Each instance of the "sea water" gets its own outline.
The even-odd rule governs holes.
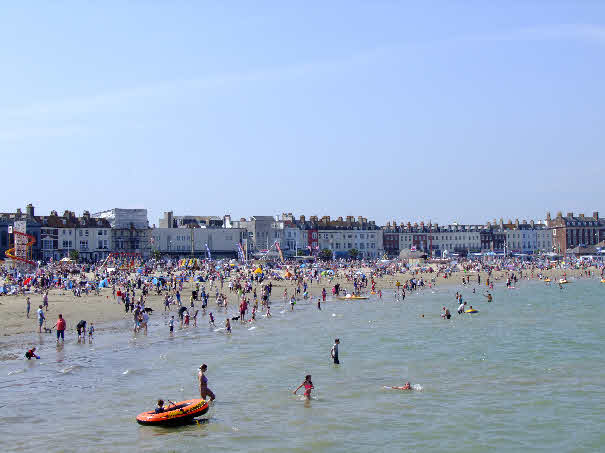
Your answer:
[[[133,336],[126,321],[96,335],[93,343],[78,344],[72,333],[60,349],[50,335],[42,336],[41,360],[10,359],[0,363],[0,445],[3,451],[200,451],[303,452],[400,451],[557,451],[592,452],[605,450],[605,373],[604,284],[577,280],[563,287],[534,282],[520,282],[514,290],[496,287],[492,304],[481,295],[485,287],[468,288],[428,289],[407,295],[405,302],[396,302],[392,293],[365,301],[326,301],[319,312],[314,303],[298,302],[293,313],[279,301],[272,304],[272,318],[259,317],[253,330],[234,321],[232,335],[209,327],[207,316],[200,319],[198,328],[179,329],[170,337],[164,313],[154,312],[148,335]],[[207,377],[217,399],[202,424],[177,428],[138,426],[135,415],[154,408],[157,398],[175,401],[198,397],[196,374],[202,362],[208,365]],[[315,388],[311,402],[291,393],[311,373]],[[461,290],[465,300],[480,312],[474,315],[457,315],[454,291]],[[340,365],[332,364],[329,352],[335,337],[340,338]],[[414,391],[390,390],[384,386],[401,386],[408,380],[416,387]],[[438,316],[445,305],[454,313],[450,321]],[[226,315],[218,313],[215,319],[222,324]]]

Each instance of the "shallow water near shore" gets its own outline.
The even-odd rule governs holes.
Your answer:
[[[260,318],[253,329],[234,321],[232,336],[208,327],[208,318],[201,317],[198,328],[179,330],[169,337],[165,315],[157,311],[152,315],[149,335],[133,337],[127,321],[115,325],[124,329],[99,332],[92,344],[77,344],[72,333],[59,349],[50,335],[44,336],[38,361],[20,359],[0,362],[0,439],[5,451],[198,451],[208,447],[215,451],[463,451],[597,451],[605,449],[605,376],[603,303],[605,286],[596,280],[577,280],[563,287],[535,282],[520,282],[513,291],[498,285],[490,305],[481,294],[485,287],[461,288],[466,302],[480,310],[477,315],[456,315],[454,294],[459,288],[420,291],[399,302],[386,292],[382,301],[327,301],[319,312],[314,303],[299,302],[292,313],[274,300],[271,319]],[[201,363],[208,364],[207,378],[217,400],[201,424],[178,428],[143,427],[135,423],[136,414],[153,408],[158,397],[175,401],[197,397],[196,372]],[[310,403],[292,394],[307,374],[312,374],[315,387]],[[334,337],[340,337],[340,367],[331,363],[329,353]],[[409,379],[420,391],[407,392],[383,388],[402,385]],[[444,304],[454,313],[450,321],[438,317]],[[221,327],[226,316],[219,312],[216,317]]]

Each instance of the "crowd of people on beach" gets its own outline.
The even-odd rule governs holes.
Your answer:
[[[482,285],[482,274],[486,291],[482,293],[488,303],[493,301],[492,291],[496,282],[504,283],[506,288],[514,289],[521,279],[552,281],[546,275],[554,272],[566,280],[568,271],[585,278],[604,277],[604,268],[602,260],[568,259],[564,262],[541,259],[524,260],[503,258],[487,260],[476,259],[438,260],[413,265],[397,260],[353,261],[342,260],[310,263],[286,262],[242,263],[234,261],[196,261],[196,266],[183,266],[176,260],[138,260],[110,268],[102,264],[50,263],[34,269],[0,267],[0,296],[25,296],[25,318],[30,317],[32,299],[40,299],[37,312],[38,334],[55,331],[57,342],[63,342],[68,325],[62,314],[58,314],[56,322],[48,328],[49,298],[68,293],[79,298],[91,294],[106,297],[107,302],[122,306],[126,316],[132,316],[132,328],[135,335],[148,333],[150,318],[154,310],[148,302],[151,296],[161,299],[170,336],[175,334],[176,312],[179,330],[198,326],[198,320],[207,316],[208,324],[217,332],[232,334],[232,322],[247,326],[258,321],[259,317],[271,318],[271,304],[276,302],[273,291],[276,286],[284,286],[281,301],[293,311],[299,301],[310,302],[316,298],[318,311],[330,293],[333,298],[372,295],[378,300],[382,299],[384,289],[391,289],[395,302],[404,302],[407,295],[448,282],[470,288],[474,294]],[[95,331],[94,322],[80,319],[74,326],[79,341],[93,341]],[[477,309],[467,305],[461,292],[457,292],[454,310],[460,315],[478,313]],[[204,364],[199,371],[200,396],[215,399],[214,394],[208,388]],[[310,398],[313,383],[309,374],[295,392],[304,387],[304,398]],[[329,355],[334,364],[339,365],[339,338],[335,340]],[[440,315],[447,320],[452,318],[451,310],[444,306]],[[26,352],[26,358],[40,358],[33,347]],[[216,328],[217,316],[224,317],[224,326]]]

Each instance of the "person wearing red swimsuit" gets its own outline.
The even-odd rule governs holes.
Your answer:
[[[299,389],[304,386],[305,390],[304,395],[307,400],[311,400],[311,391],[314,387],[312,382],[311,379],[311,375],[306,375],[305,380],[293,393],[296,394]]]

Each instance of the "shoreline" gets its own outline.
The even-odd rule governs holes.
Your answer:
[[[131,312],[126,313],[123,305],[113,298],[111,288],[102,288],[99,297],[93,294],[76,297],[70,291],[53,289],[49,293],[49,311],[45,311],[47,328],[53,326],[59,313],[62,313],[67,322],[66,334],[75,330],[76,323],[82,319],[95,325],[95,336],[109,329],[106,325],[126,320],[131,321]],[[11,337],[23,335],[38,335],[37,309],[42,303],[42,294],[33,294],[5,296],[0,297],[0,308],[4,316],[0,320],[1,338],[10,341]],[[486,285],[487,273],[455,271],[446,279],[434,273],[422,273],[414,275],[410,272],[394,274],[376,278],[376,290],[396,290],[395,281],[404,282],[414,277],[425,279],[425,289],[429,289],[429,282],[433,289],[456,287],[463,293],[474,288],[482,293],[489,289]],[[551,269],[538,272],[534,271],[534,279],[525,278],[531,273],[525,271],[522,281],[542,281],[536,277],[538,273],[553,280],[551,284],[556,285],[565,272],[570,279],[600,279],[597,268],[589,268],[593,276],[585,278],[583,269]],[[320,295],[323,287],[328,292],[327,301],[332,297],[331,290],[336,283],[340,283],[341,288],[352,289],[352,283],[343,277],[339,276],[334,278],[322,277],[318,284],[316,280],[308,284],[309,302],[314,303]],[[296,282],[289,280],[265,280],[262,284],[273,283],[271,302],[272,306],[283,301],[283,290],[287,289],[289,296],[296,289]],[[212,294],[208,300],[207,312],[217,312],[215,317],[217,325],[224,322],[224,308],[218,307],[214,294],[216,286],[210,289],[208,282],[203,282],[200,286],[207,286],[207,291]],[[164,312],[163,298],[165,293],[158,295],[152,290],[147,297],[146,306],[152,308],[151,321],[160,313]],[[222,291],[227,297],[229,313],[235,312],[239,303],[237,293],[229,290],[227,280]],[[499,286],[506,280],[506,274],[512,272],[518,276],[520,271],[501,271],[492,272],[491,281]],[[195,284],[190,281],[183,284],[182,305],[189,308],[189,296]],[[31,302],[30,318],[26,318],[26,298],[29,295]],[[462,284],[462,276],[470,276],[470,282],[467,286]],[[201,310],[201,301],[195,301],[194,310]],[[175,313],[179,306],[173,303],[170,307],[170,312]],[[362,293],[369,295],[370,291],[369,283]],[[481,285],[477,285],[477,275],[481,276]],[[259,312],[263,311],[259,303]],[[246,296],[252,298],[251,292]],[[435,283],[430,282],[434,277]]]

